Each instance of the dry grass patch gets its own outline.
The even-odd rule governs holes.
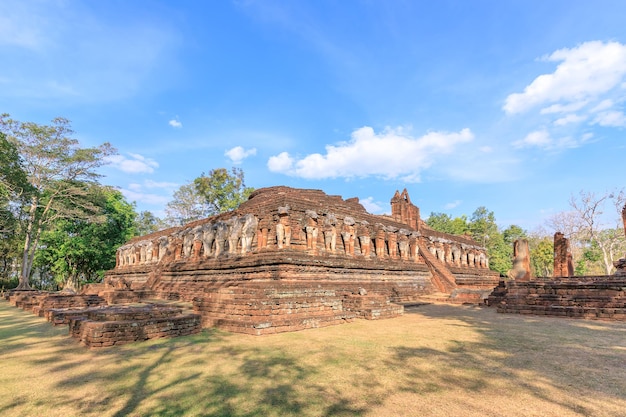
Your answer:
[[[52,328],[46,321],[0,301],[0,415],[29,416],[294,416],[626,416],[626,324],[497,314],[495,310],[468,306],[427,305],[411,308],[402,318],[380,321],[359,321],[340,326],[259,337],[207,330],[198,335],[122,346],[98,351],[88,351],[67,336],[67,327]]]

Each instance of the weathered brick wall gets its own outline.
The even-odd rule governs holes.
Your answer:
[[[180,307],[150,305],[138,307],[124,307],[118,306],[84,311],[82,315],[77,315],[71,311],[66,318],[68,322],[70,335],[78,340],[82,344],[90,348],[100,348],[157,338],[182,336],[196,333],[201,330],[201,323],[200,316],[196,314],[184,313]]]
[[[500,313],[510,313],[548,315],[591,319],[626,320],[626,279],[608,276],[604,277],[579,277],[572,279],[553,281],[532,281],[528,282],[502,281],[487,300],[487,305],[496,306]]]
[[[106,300],[96,295],[69,294],[40,291],[14,291],[8,295],[8,301],[13,305],[22,309],[31,311],[40,317],[44,317],[46,310],[62,308],[79,308],[106,305]]]
[[[345,311],[342,303],[343,297],[334,290],[321,288],[305,288],[300,285],[284,284],[271,289],[259,282],[257,285],[235,286],[217,289],[193,300],[194,310],[201,314],[204,327],[217,327],[230,331],[257,335],[314,328],[337,324],[352,320],[356,314]]]
[[[105,276],[106,290],[99,292],[109,303],[139,301],[147,297],[134,294],[143,289],[153,297],[169,300],[193,301],[197,311],[202,313],[204,326],[218,325],[223,328],[255,334],[315,327],[341,322],[357,317],[385,317],[400,314],[402,309],[389,303],[414,301],[425,295],[440,291],[453,294],[456,300],[478,302],[497,282],[498,274],[489,270],[485,250],[469,237],[434,232],[419,220],[419,209],[411,204],[406,191],[393,200],[394,216],[369,215],[356,198],[344,200],[339,196],[330,196],[319,190],[307,190],[284,187],[272,187],[255,191],[237,210],[194,222],[183,226],[132,240],[118,250],[118,265]],[[360,287],[365,290],[372,305],[367,307],[362,299],[347,301]],[[333,296],[317,297],[315,289],[332,292]]]

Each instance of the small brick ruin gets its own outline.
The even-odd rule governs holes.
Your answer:
[[[69,326],[70,335],[89,348],[105,347],[127,343],[165,337],[185,336],[199,332],[201,328],[200,315],[191,313],[184,313],[181,307],[162,305],[148,305],[144,306],[119,306],[91,309],[81,312],[58,312]]]
[[[112,306],[108,304],[106,299],[100,296],[91,294],[69,294],[40,291],[14,291],[6,294],[5,298],[13,305],[45,318],[53,325],[68,325],[70,335],[77,339],[80,343],[89,348],[98,348],[157,338],[183,336],[202,331],[200,314],[185,312],[183,308],[164,304],[151,304]]]
[[[376,319],[391,318],[403,314],[403,303],[420,301],[429,296],[445,301],[481,303],[491,292],[499,279],[498,274],[490,270],[485,248],[467,236],[457,236],[433,231],[420,218],[419,208],[412,204],[407,191],[396,192],[391,200],[391,216],[369,214],[356,198],[344,199],[320,191],[277,186],[257,190],[236,210],[131,240],[117,250],[115,268],[106,273],[103,283],[86,286],[78,297],[93,300],[80,306],[47,301],[53,294],[30,295],[15,291],[9,299],[26,307],[28,297],[33,297],[30,308],[37,303],[41,315],[54,323],[69,325],[71,334],[89,347],[101,347],[154,337],[172,336],[197,331],[201,327],[217,327],[230,331],[258,335],[320,327],[348,322],[357,319]],[[144,311],[145,303],[156,300],[183,303],[194,311],[175,323],[171,317],[160,317],[162,307],[152,306]],[[118,311],[124,305],[124,315]]]
[[[509,313],[560,316],[575,318],[598,319],[622,321],[626,320],[626,279],[612,279],[608,277],[577,277],[573,278],[547,281],[501,281],[486,301],[487,306],[497,306],[497,311],[501,313]]]
[[[588,276],[580,277],[574,276],[571,253],[568,239],[558,231],[554,236],[554,277],[548,278],[514,279],[506,281],[500,281],[498,285],[485,301],[487,306],[496,306],[499,313],[511,313],[558,316],[576,318],[626,321],[626,257],[615,262],[616,272],[610,276]],[[626,234],[626,205],[621,212]]]

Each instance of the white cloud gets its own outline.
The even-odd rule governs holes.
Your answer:
[[[267,167],[272,171],[308,179],[336,178],[341,177],[346,178],[376,176],[387,178],[401,178],[407,181],[418,181],[420,172],[432,165],[440,155],[449,154],[455,151],[456,147],[460,144],[472,141],[474,136],[469,129],[464,129],[457,133],[439,132],[431,132],[418,138],[411,137],[403,128],[389,128],[378,134],[370,127],[364,127],[353,131],[350,142],[343,142],[336,145],[327,145],[325,155],[314,153],[297,160],[285,152],[270,158]]]
[[[553,122],[557,126],[564,126],[570,124],[579,123],[583,121],[587,120],[587,117],[585,116],[573,114],[569,114],[565,116],[558,119]]]
[[[107,157],[107,162],[113,167],[127,173],[153,173],[155,168],[158,168],[159,164],[152,159],[144,157],[138,154],[129,153],[130,158],[122,155],[115,155]]]
[[[544,130],[540,131],[535,131],[530,133],[523,139],[513,142],[513,146],[516,148],[535,147],[546,149],[552,147],[553,141],[548,132]]]
[[[594,118],[593,124],[597,124],[601,126],[610,127],[626,127],[626,116],[623,112],[619,111],[609,111],[600,113]]]
[[[256,155],[256,148],[247,149],[247,150],[240,146],[235,147],[226,151],[225,154],[234,164],[239,164],[247,157]]]
[[[533,147],[549,151],[557,151],[569,148],[576,148],[589,141],[593,138],[593,134],[589,133],[584,134],[578,139],[567,136],[561,137],[557,139],[554,138],[545,130],[531,132],[524,139],[513,142],[512,146],[517,149],[526,148],[533,148]]]
[[[270,157],[267,164],[269,170],[273,172],[279,172],[283,173],[291,171],[292,167],[294,163],[294,159],[286,152],[283,152],[278,155]]]
[[[382,214],[385,210],[381,204],[383,204],[379,202],[375,202],[373,196],[372,198],[371,196],[364,199],[359,199],[360,204],[365,208],[368,213],[377,214]]]
[[[554,72],[538,76],[522,92],[509,95],[502,109],[509,114],[528,112],[536,107],[541,107],[538,113],[542,116],[542,129],[531,132],[525,138],[512,143],[514,148],[536,148],[553,151],[579,147],[593,138],[593,134],[587,133],[594,125],[606,127],[626,127],[626,116],[619,106],[626,99],[624,89],[626,73],[626,45],[616,42],[608,42],[593,41],[581,44],[576,47],[560,49],[543,58],[546,62],[559,62]],[[584,127],[587,132],[576,131]]]
[[[143,185],[147,188],[156,188],[169,189],[173,189],[179,187],[179,184],[171,182],[158,182],[151,180],[146,180]]]
[[[170,197],[151,193],[145,193],[140,191],[122,188],[121,191],[122,193],[128,200],[146,204],[155,205],[165,205],[170,201]]]
[[[606,100],[603,100],[590,110],[593,113],[602,111],[610,109],[614,104],[613,100],[609,99],[604,99]]]
[[[449,210],[457,207],[461,204],[461,200],[456,200],[456,201],[449,203],[448,203],[444,205],[444,209]]]
[[[544,58],[548,62],[561,62],[553,73],[540,75],[527,86],[522,93],[514,93],[507,97],[503,108],[507,114],[522,113],[537,105],[559,102],[561,106],[573,105],[599,96],[621,85],[626,71],[626,45],[616,42],[609,42],[591,41],[570,49],[566,48],[558,50]]]
[[[131,183],[126,187],[121,189],[122,192],[128,200],[150,205],[164,206],[166,204],[171,200],[171,196],[174,190],[179,187],[179,184],[171,182],[159,182],[147,179],[141,183]],[[155,190],[149,192],[145,190]]]
[[[168,122],[168,124],[171,126],[175,128],[182,128],[182,123],[177,119],[173,119]]]
[[[128,189],[132,191],[137,192],[141,191],[142,187],[142,185],[137,183],[131,183],[128,185]]]
[[[580,101],[567,104],[554,104],[548,107],[541,109],[540,114],[567,113],[577,111],[581,109],[588,104],[588,101]]]

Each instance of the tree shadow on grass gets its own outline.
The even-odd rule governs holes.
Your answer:
[[[360,416],[388,406],[387,399],[395,394],[408,395],[414,403],[432,395],[455,395],[461,390],[484,402],[508,384],[524,397],[552,404],[579,415],[593,415],[598,406],[590,396],[596,394],[616,406],[626,403],[626,381],[619,372],[606,373],[607,367],[624,370],[626,359],[626,324],[503,315],[477,308],[442,305],[430,305],[408,310],[404,320],[415,333],[389,341],[372,337],[366,330],[386,328],[393,334],[394,321],[367,322],[363,326],[345,327],[345,335],[330,328],[296,335],[259,337],[236,335],[209,328],[198,334],[174,339],[162,339],[93,351],[87,350],[40,319],[33,316],[12,316],[0,325],[0,334],[8,335],[8,347],[0,342],[0,351],[15,355],[38,344],[46,348],[39,352],[36,348],[26,356],[29,365],[46,373],[52,380],[52,394],[35,399],[30,409],[26,408],[27,397],[19,395],[0,403],[0,412],[9,415],[29,415],[22,410],[71,410],[67,415],[120,416],[124,415],[179,416]],[[445,344],[426,345],[418,343],[420,324],[411,324],[411,314],[442,321]],[[551,395],[552,391],[567,392],[573,389],[582,394],[571,402]],[[317,340],[320,345],[305,349],[291,349],[294,343],[314,343],[308,340]],[[300,356],[303,352],[319,356],[323,361],[306,361]],[[467,409],[477,410],[476,402],[467,401]],[[20,333],[21,323],[27,327],[25,333]],[[469,332],[473,337],[456,337]]]
[[[482,336],[476,341],[459,341],[452,338],[445,349],[435,349],[394,346],[394,354],[386,365],[403,369],[401,386],[403,390],[421,394],[430,390],[443,390],[461,388],[466,391],[486,394],[497,389],[497,381],[511,381],[511,386],[538,400],[553,404],[580,415],[593,415],[598,404],[593,404],[590,400],[602,397],[612,406],[626,403],[626,323],[606,322],[563,318],[501,314],[487,307],[435,304],[410,308],[406,314],[419,314],[425,317],[450,321],[447,325],[452,335],[454,326],[469,327]],[[572,391],[582,393],[573,400],[555,398],[554,393],[567,393]],[[428,366],[415,358],[428,358],[428,362],[442,366]],[[420,381],[429,381],[428,386],[421,386]]]
[[[0,299],[0,342],[0,356],[5,358],[18,351],[34,344],[38,343],[38,341],[45,342],[46,338],[38,339],[43,335],[47,338],[67,334],[67,327],[59,328],[55,328],[51,326],[45,320],[34,315],[30,312],[22,310],[11,305],[6,301]]]
[[[294,355],[283,349],[267,349],[262,346],[239,345],[228,341],[233,335],[219,330],[206,329],[199,334],[172,339],[161,339],[97,350],[86,350],[67,334],[67,326],[54,327],[42,319],[7,305],[10,310],[0,328],[0,333],[5,339],[0,346],[3,353],[19,353],[17,361],[23,361],[28,368],[23,378],[29,379],[40,372],[52,385],[49,393],[39,391],[35,396],[14,395],[9,401],[0,402],[0,410],[7,414],[27,415],[34,410],[43,415],[52,410],[71,410],[66,415],[124,416],[129,415],[173,416],[358,416],[366,412],[323,383],[311,382],[317,371],[314,367],[305,365]],[[255,336],[237,336],[248,338]]]
[[[80,415],[109,415],[114,417],[132,415],[169,416],[326,416],[361,416],[365,410],[352,406],[348,400],[318,384],[306,385],[306,381],[317,371],[313,368],[302,365],[297,358],[281,350],[271,351],[261,348],[230,346],[222,346],[230,334],[208,329],[197,335],[131,344],[95,351],[56,351],[57,366],[44,365],[50,373],[59,375],[54,387],[58,393],[49,407],[59,406],[74,407]],[[86,384],[101,386],[102,390],[77,398],[72,393]],[[83,362],[90,359],[103,363],[102,367],[84,369]],[[51,358],[37,358],[37,364],[46,364]],[[207,355],[204,351],[213,349],[213,354]]]

